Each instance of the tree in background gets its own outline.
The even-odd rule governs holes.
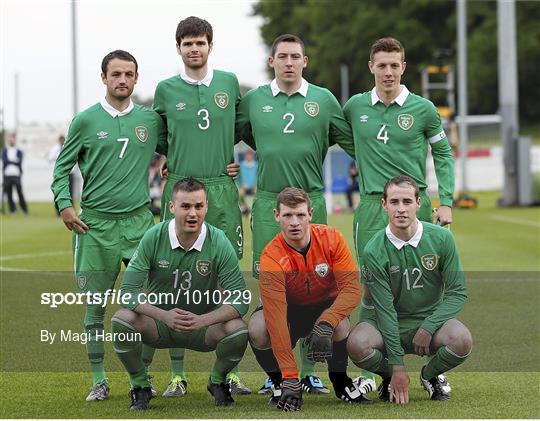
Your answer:
[[[409,64],[404,81],[411,91],[421,94],[421,84],[420,69],[426,65],[434,64],[433,55],[439,48],[451,49],[454,53],[448,64],[456,64],[456,2],[452,0],[433,1],[429,0],[295,0],[286,1],[262,0],[254,5],[253,14],[260,16],[265,20],[260,30],[264,41],[269,46],[274,38],[283,33],[295,33],[304,39],[310,64],[305,71],[306,78],[314,83],[327,87],[340,99],[340,64],[349,65],[350,95],[372,89],[373,78],[368,69],[369,49],[374,40],[384,36],[392,36],[402,41],[406,50],[406,60]],[[468,2],[468,66],[469,112],[473,114],[487,114],[496,113],[498,108],[497,51],[497,9],[495,1]],[[540,84],[536,82],[540,61],[540,2],[532,1],[517,1],[516,6],[520,108],[520,117],[526,122],[538,122],[540,118]]]

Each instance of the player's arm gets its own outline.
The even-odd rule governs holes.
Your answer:
[[[168,137],[167,127],[164,121],[160,115],[156,113],[156,120],[158,139],[157,138],[156,152],[162,155],[167,155],[168,151],[168,141],[167,137]]]
[[[328,91],[328,102],[330,123],[329,126],[329,138],[330,144],[337,144],[350,156],[355,160],[355,149],[353,135],[351,127],[344,115],[342,108],[332,93]]]
[[[81,115],[75,117],[70,126],[64,146],[61,150],[55,165],[53,175],[53,181],[51,187],[54,197],[55,204],[66,227],[70,230],[85,234],[88,230],[88,226],[80,220],[76,213],[72,203],[72,199],[69,188],[69,175],[76,163],[82,150],[83,142],[81,131],[83,123]]]
[[[329,322],[334,329],[342,320],[350,315],[359,304],[361,297],[361,292],[359,282],[357,269],[349,249],[341,233],[334,229],[330,234],[332,239],[333,246],[333,274],[337,283],[338,294],[333,304],[321,314],[319,320]]]
[[[399,331],[397,313],[394,306],[394,297],[391,290],[389,277],[385,267],[384,259],[377,255],[376,251],[369,247],[369,242],[365,252],[365,262],[362,270],[363,282],[368,286],[374,306],[379,328],[386,348],[388,359],[388,365],[395,366],[404,366],[404,351],[401,345]]]
[[[235,143],[238,143],[239,141],[243,141],[249,146],[256,151],[256,146],[254,138],[252,133],[252,129],[249,112],[250,91],[241,99],[237,109],[235,127]]]
[[[430,101],[426,110],[426,124],[425,135],[429,143],[431,148],[438,185],[438,191],[441,204],[437,212],[437,220],[438,218],[443,226],[452,222],[452,214],[451,209],[453,201],[454,187],[455,183],[454,176],[454,159],[450,145],[441,123],[440,117],[434,105]]]
[[[264,252],[261,257],[259,286],[263,309],[266,325],[271,341],[273,352],[277,360],[284,379],[298,379],[298,370],[292,349],[287,321],[287,307],[285,283],[285,274],[279,264]]]
[[[467,294],[465,278],[463,269],[451,231],[444,230],[442,233],[444,237],[441,247],[440,261],[441,280],[444,284],[443,298],[432,314],[425,319],[421,327],[432,334],[444,324],[448,320],[454,318],[463,308],[467,299]]]

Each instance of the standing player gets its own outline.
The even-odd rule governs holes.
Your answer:
[[[279,226],[274,218],[273,210],[277,196],[285,187],[298,187],[307,192],[313,204],[313,223],[323,224],[327,222],[326,206],[323,194],[322,165],[329,146],[337,142],[353,157],[354,148],[350,126],[345,120],[339,103],[329,90],[308,83],[302,76],[303,69],[307,67],[308,58],[305,54],[303,41],[295,35],[286,34],[277,37],[273,43],[268,63],[274,70],[275,78],[271,83],[250,91],[243,97],[239,108],[237,122],[237,137],[256,149],[259,162],[256,196],[253,203],[252,220],[253,274],[258,277],[261,252],[279,231]],[[306,359],[304,349],[301,373],[306,390],[315,393],[329,393],[314,372],[314,364]]]
[[[207,389],[213,395],[216,406],[228,406],[234,403],[225,376],[236,366],[246,350],[248,335],[247,328],[242,316],[248,311],[251,295],[245,284],[234,249],[222,231],[204,222],[208,207],[205,185],[192,178],[188,178],[175,183],[169,207],[174,219],[156,225],[145,234],[125,273],[121,289],[128,302],[112,317],[112,331],[115,336],[114,346],[118,356],[128,372],[132,389],[130,410],[146,410],[151,396],[151,388],[142,355],[142,342],[158,348],[177,346],[203,352],[216,351],[216,360],[210,374]],[[117,339],[123,336],[128,340]]]
[[[175,182],[187,176],[195,177],[207,186],[209,208],[207,219],[209,223],[223,230],[230,241],[237,255],[241,260],[243,249],[243,233],[238,191],[233,179],[227,175],[227,165],[234,161],[234,137],[236,110],[240,97],[239,82],[234,74],[209,68],[208,58],[213,46],[213,28],[206,20],[191,16],[181,21],[176,28],[176,47],[184,65],[183,72],[159,83],[154,95],[154,108],[162,117],[166,124],[168,133],[168,148],[167,157],[168,179],[163,190],[161,220],[169,220],[172,216],[168,208],[172,188]],[[184,349],[170,349],[172,368],[171,382],[163,395],[167,397],[182,396],[188,391],[184,367]],[[234,394],[250,394],[250,390],[242,384],[235,373],[231,373],[229,380]],[[154,350],[147,348],[145,352],[146,363],[151,364]]]
[[[407,403],[409,378],[403,362],[404,354],[409,353],[432,357],[420,371],[420,381],[432,400],[449,400],[449,395],[439,381],[437,376],[463,363],[471,351],[472,339],[468,328],[455,318],[464,306],[467,296],[464,274],[452,234],[447,230],[433,224],[419,221],[416,216],[421,204],[418,186],[412,178],[407,176],[399,176],[390,180],[384,188],[382,205],[388,215],[389,225],[378,233],[367,243],[362,268],[362,282],[368,285],[374,305],[374,313],[362,313],[360,323],[350,334],[347,346],[350,357],[358,366],[381,375],[383,379],[379,398],[402,404]]]
[[[265,248],[261,257],[260,288],[262,307],[255,311],[249,323],[250,340],[256,359],[272,380],[274,393],[270,401],[285,411],[300,410],[302,403],[302,385],[299,380],[297,367],[292,349],[299,338],[307,337],[308,359],[319,362],[328,362],[329,376],[338,398],[350,403],[364,403],[371,402],[360,393],[346,373],[348,359],[346,344],[350,326],[348,317],[360,302],[360,291],[356,266],[341,233],[325,225],[311,225],[313,210],[308,196],[302,189],[286,188],[278,196],[274,216],[282,230]]]
[[[131,96],[138,77],[138,66],[134,57],[126,51],[116,50],[105,56],[102,62],[102,81],[107,86],[105,99],[75,116],[70,126],[67,139],[56,162],[52,186],[56,206],[66,227],[73,232],[74,269],[78,288],[81,292],[102,293],[113,288],[122,263],[127,264],[145,231],[153,225],[153,217],[147,206],[150,201],[148,183],[148,169],[158,142],[165,144],[165,129],[159,115],[153,111],[133,104]],[[93,385],[86,401],[98,401],[106,399],[109,394],[109,382],[104,370],[104,343],[97,337],[102,337],[105,307],[88,303],[84,320],[85,329],[91,338],[86,345],[92,371]],[[77,162],[84,180],[81,204],[82,211],[78,217],[73,207],[69,186],[69,174]]]
[[[387,180],[403,173],[413,178],[420,186],[421,208],[418,213],[419,220],[431,222],[431,202],[426,192],[426,160],[428,144],[433,155],[441,204],[433,218],[443,225],[452,223],[451,209],[454,190],[454,163],[451,148],[441,124],[439,115],[432,102],[412,93],[400,82],[406,66],[404,49],[398,40],[391,38],[381,38],[372,45],[368,66],[375,79],[375,86],[371,91],[353,96],[344,106],[344,113],[353,130],[357,161],[360,173],[359,180],[360,202],[355,212],[353,230],[358,262],[362,265],[365,246],[374,234],[386,226],[387,217],[381,205],[382,191]],[[372,311],[373,305],[369,296],[369,288],[365,288],[361,311],[366,312]],[[449,388],[446,378],[441,377],[441,381]]]

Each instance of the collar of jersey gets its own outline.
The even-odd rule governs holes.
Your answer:
[[[402,89],[400,93],[392,102],[392,103],[396,102],[399,106],[403,106],[403,105],[410,92],[406,86],[404,85],[399,85],[403,88]],[[376,92],[376,87],[374,87],[371,92],[371,101],[372,105],[374,105],[378,102],[383,102],[378,96]]]
[[[209,66],[208,69],[207,73],[203,79],[201,80],[194,79],[188,76],[185,72],[185,70],[181,70],[180,75],[181,79],[185,81],[187,83],[193,85],[204,85],[207,87],[209,87],[212,81],[213,77],[213,69]]]
[[[171,249],[181,248],[185,250],[179,242],[175,230],[175,219],[173,218],[169,223],[168,228],[169,238],[171,246]],[[200,234],[195,242],[188,251],[194,249],[200,252],[202,249],[207,233],[207,228],[205,223],[203,223]]]
[[[309,83],[303,78],[302,79],[301,84],[299,88],[296,92],[292,93],[291,95],[298,93],[304,97],[308,96],[307,95],[308,87]],[[278,87],[276,79],[273,79],[270,85],[271,90],[274,97],[278,95],[280,92],[284,92]]]
[[[127,108],[123,111],[119,111],[112,106],[107,102],[105,98],[103,98],[100,102],[101,105],[104,110],[114,118],[118,116],[123,116],[128,114],[133,110],[134,106],[134,105],[131,99],[129,104]]]
[[[392,244],[399,250],[406,245],[410,245],[416,248],[418,245],[421,239],[423,231],[423,225],[417,218],[417,229],[415,233],[411,239],[407,241],[404,241],[395,236],[391,231],[389,225],[387,226],[385,231],[387,237]]]

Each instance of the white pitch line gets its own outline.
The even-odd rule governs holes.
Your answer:
[[[22,254],[3,256],[0,257],[0,262],[3,261],[26,259],[40,257],[52,256],[59,255],[71,254],[71,251],[53,251],[55,252],[50,252],[32,253]]]
[[[523,225],[530,226],[537,228],[540,228],[540,223],[538,222],[531,221],[518,218],[508,217],[499,215],[498,215],[491,216],[491,219],[498,220],[498,221],[511,223]]]

